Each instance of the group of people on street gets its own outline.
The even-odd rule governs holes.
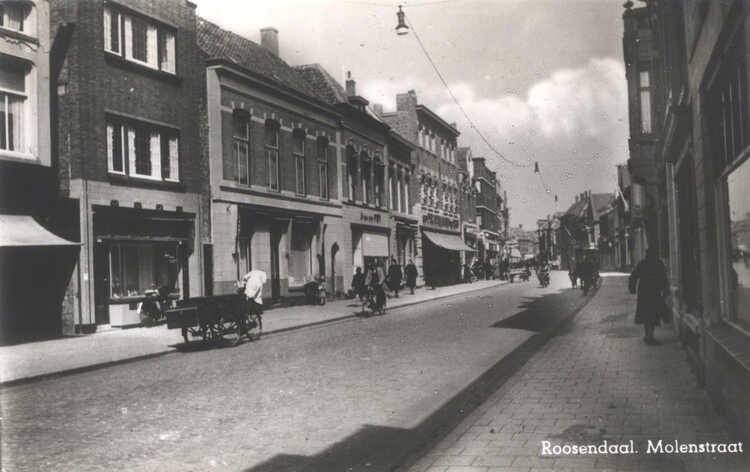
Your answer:
[[[579,284],[584,294],[587,294],[591,287],[595,286],[598,282],[599,276],[599,267],[597,261],[592,256],[586,256],[580,261],[576,262],[570,266],[568,273],[573,288],[577,288]]]
[[[483,262],[479,259],[475,259],[471,266],[468,262],[463,265],[462,281],[466,283],[470,283],[476,280],[486,279],[487,280],[493,279],[496,277],[495,270],[496,272],[496,267],[489,258]]]
[[[368,289],[373,288],[377,305],[384,305],[386,298],[386,289],[393,293],[394,297],[398,298],[404,279],[406,287],[410,288],[410,293],[414,294],[418,272],[414,262],[410,259],[408,263],[403,270],[396,260],[392,258],[386,275],[383,263],[379,261],[369,265],[363,273],[361,266],[356,268],[352,281],[352,292],[354,296],[358,296],[360,300],[366,298],[368,293]]]

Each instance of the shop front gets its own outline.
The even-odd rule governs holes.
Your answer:
[[[349,260],[351,264],[348,269],[350,275],[347,279],[347,284],[351,284],[351,277],[359,267],[362,271],[377,264],[381,264],[386,271],[391,258],[396,256],[391,251],[391,235],[393,234],[388,213],[378,209],[361,207],[357,205],[346,205],[343,210],[344,230],[350,232],[351,240]]]
[[[461,280],[461,251],[473,252],[472,248],[466,245],[458,233],[446,233],[422,228],[422,246],[425,283],[430,286],[439,286],[455,284]]]
[[[263,291],[263,296],[273,301],[303,292],[305,285],[319,277],[324,271],[323,216],[311,213],[241,206],[238,215],[238,228],[233,255],[236,271],[235,275],[238,280],[246,273],[253,269],[265,271],[268,276],[268,282]]]
[[[29,215],[13,215],[1,214],[0,219],[0,344],[6,344],[55,337],[63,334],[63,319],[61,315],[61,307],[68,283],[72,275],[81,244],[66,240],[49,231]]]
[[[396,258],[398,263],[404,268],[410,261],[414,261],[417,256],[417,244],[416,240],[418,232],[417,220],[408,220],[396,217],[395,233],[396,235]]]
[[[140,324],[140,305],[145,299],[147,290],[164,289],[172,299],[183,298],[190,293],[190,280],[188,268],[188,260],[193,251],[195,216],[187,213],[94,206],[94,236],[96,241],[94,251],[94,284],[96,325],[108,324],[114,327],[122,327]]]

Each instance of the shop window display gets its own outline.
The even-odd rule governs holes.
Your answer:
[[[167,286],[174,292],[178,274],[177,243],[158,244],[144,243],[115,243],[110,246],[110,268],[111,298],[135,297],[142,296],[146,290]]]

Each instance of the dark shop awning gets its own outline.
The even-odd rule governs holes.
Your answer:
[[[476,251],[465,244],[463,240],[457,235],[445,234],[427,231],[423,230],[423,233],[432,243],[445,249],[457,251]]]
[[[21,247],[44,246],[77,246],[81,244],[66,240],[52,233],[37,222],[33,217],[26,215],[0,215],[0,247]]]

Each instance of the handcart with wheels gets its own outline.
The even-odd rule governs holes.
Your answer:
[[[240,343],[243,338],[250,340],[256,340],[260,338],[262,331],[262,311],[257,304],[249,303],[242,293],[191,298],[178,301],[176,308],[166,311],[167,325],[168,329],[181,329],[185,343],[189,342],[189,337],[200,338],[205,341],[219,341],[225,339],[234,345]]]

